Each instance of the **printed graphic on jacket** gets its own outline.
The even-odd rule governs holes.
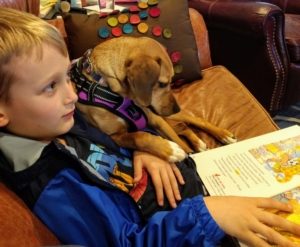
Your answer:
[[[133,165],[132,161],[124,156],[120,156],[107,150],[105,147],[88,142],[84,143],[79,143],[82,145],[76,145],[75,150],[76,148],[78,152],[78,146],[82,147],[81,148],[80,153],[85,155],[80,155],[80,159],[84,160],[86,162],[90,165],[107,181],[116,186],[120,189],[131,195],[135,201],[138,201],[145,191],[147,186],[148,178],[146,172],[143,172],[143,176],[141,180],[138,184],[133,184]]]

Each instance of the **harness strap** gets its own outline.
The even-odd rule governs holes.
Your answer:
[[[85,55],[76,61],[72,66],[70,73],[71,80],[75,83],[77,91],[78,97],[78,102],[89,105],[97,106],[102,107],[108,110],[124,119],[129,125],[129,131],[133,131],[140,130],[146,128],[147,124],[147,118],[143,110],[136,105],[134,103],[131,99],[122,96],[118,94],[113,92],[107,87],[100,84],[101,76],[94,72],[92,65],[89,59],[89,55],[92,50],[88,50]],[[89,79],[85,74],[85,73],[89,75],[92,80]]]

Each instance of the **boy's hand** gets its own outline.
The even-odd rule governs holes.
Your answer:
[[[212,216],[220,227],[227,233],[237,238],[242,242],[249,246],[258,247],[269,247],[275,245],[277,246],[292,247],[300,246],[289,240],[274,229],[274,228],[278,228],[284,231],[300,236],[300,226],[288,221],[282,217],[271,212],[272,211],[279,211],[292,212],[292,207],[288,204],[279,202],[269,198],[261,198],[241,197],[227,196],[221,197],[213,196],[204,198],[207,207]]]
[[[181,197],[178,186],[178,181],[181,185],[185,184],[183,178],[178,168],[174,163],[170,163],[159,158],[155,156],[145,152],[135,151],[134,154],[133,165],[134,163],[134,183],[137,183],[142,177],[142,170],[145,169],[150,176],[154,185],[157,197],[157,201],[160,206],[163,206],[164,198],[164,192],[171,206],[174,208],[177,207],[176,200],[181,200]]]

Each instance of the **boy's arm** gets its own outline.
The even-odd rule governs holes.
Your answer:
[[[74,170],[69,169],[61,172],[50,182],[41,194],[33,209],[37,215],[53,232],[62,242],[72,244],[80,244],[86,246],[164,246],[215,246],[224,235],[223,229],[229,234],[234,236],[243,241],[249,246],[262,247],[270,247],[271,243],[279,246],[294,247],[298,246],[274,230],[278,229],[300,236],[300,226],[293,223],[273,213],[273,209],[291,212],[292,208],[286,204],[267,198],[219,197],[205,197],[205,203],[201,196],[183,200],[173,211],[162,211],[155,214],[144,222],[140,216],[138,208],[130,196],[124,192],[104,185],[101,189],[94,185],[90,185],[83,182],[80,177]]]
[[[141,219],[138,208],[130,196],[122,191],[108,187],[101,189],[95,186],[89,185],[83,182],[77,173],[73,170],[64,170],[55,177],[47,186],[40,196],[33,209],[35,213],[53,232],[63,243],[78,244],[89,246],[165,246],[167,242],[168,246],[185,246],[189,245],[208,246],[216,246],[216,244],[223,235],[223,233],[209,214],[201,196],[188,200],[184,200],[177,208],[172,211],[165,211],[154,214],[146,223]]]

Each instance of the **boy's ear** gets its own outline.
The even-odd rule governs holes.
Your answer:
[[[0,103],[0,127],[4,127],[8,124],[9,120],[8,116],[6,114],[3,105],[2,107]]]

